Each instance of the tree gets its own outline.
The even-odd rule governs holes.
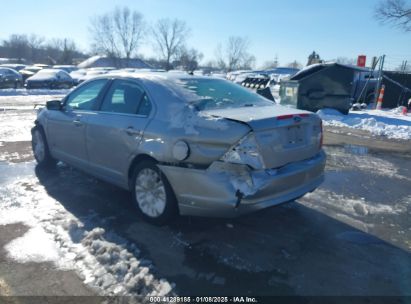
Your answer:
[[[390,23],[398,27],[403,29],[405,31],[411,31],[411,4],[403,0],[384,0],[380,2],[375,11],[375,17],[383,23]]]
[[[120,8],[118,7],[111,12],[93,18],[89,28],[93,41],[92,47],[94,51],[103,53],[112,58],[123,58],[130,59],[133,55],[137,53],[138,48],[141,43],[145,26],[143,20],[143,15],[136,11],[132,11],[127,7]]]
[[[307,67],[308,66],[313,64],[322,63],[323,63],[323,60],[321,59],[319,54],[317,54],[314,50],[308,57]]]
[[[182,67],[185,71],[192,72],[197,69],[198,66],[203,57],[203,54],[195,49],[194,48],[188,49],[184,47],[182,47],[179,52],[177,63]]]
[[[29,57],[28,59],[32,62],[37,62],[40,58],[41,50],[43,46],[44,41],[45,41],[44,37],[41,37],[35,34],[30,34],[32,35],[28,36],[28,45],[30,52]]]
[[[275,60],[269,61],[264,62],[263,67],[262,65],[263,69],[270,69],[277,68],[279,66],[279,62],[277,54],[274,59]]]
[[[255,57],[248,53],[250,43],[247,38],[235,36],[231,36],[226,43],[224,49],[220,43],[216,50],[217,64],[220,68],[228,71],[229,72],[234,70],[243,69],[250,69],[254,65],[255,61]]]
[[[65,38],[63,39],[62,48],[62,53],[59,59],[59,63],[62,64],[73,64],[73,59],[74,59],[77,52],[77,48],[75,42],[69,39]]]
[[[154,41],[155,50],[156,49],[160,56],[160,60],[163,60],[165,63],[165,69],[169,71],[172,67],[171,63],[178,55],[180,51],[184,46],[185,42],[190,31],[185,22],[177,19],[172,20],[170,19],[159,19],[155,25],[152,30]]]
[[[81,54],[77,49],[75,42],[73,40],[66,38],[61,39],[52,39],[46,44],[45,53],[47,60],[50,64],[73,64],[74,57],[81,55]]]
[[[11,35],[10,35],[9,39],[4,41],[3,45],[6,50],[7,57],[12,58],[16,58],[20,63],[24,59],[28,58],[29,50],[28,40],[26,35],[13,34]]]
[[[296,69],[300,69],[304,66],[301,63],[295,60],[294,61],[287,64],[286,66],[292,68]]]

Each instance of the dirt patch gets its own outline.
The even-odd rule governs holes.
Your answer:
[[[0,142],[0,161],[4,161],[13,163],[17,163],[30,161],[34,160],[31,147],[31,141],[19,141],[17,142]]]

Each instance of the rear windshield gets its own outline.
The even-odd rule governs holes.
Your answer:
[[[193,102],[198,110],[202,110],[217,109],[262,106],[272,105],[273,103],[254,92],[244,88],[241,86],[222,79],[214,79],[212,78],[208,79],[180,79],[177,83],[184,88],[195,94],[199,99]]]

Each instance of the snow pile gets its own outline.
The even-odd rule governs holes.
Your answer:
[[[173,294],[172,285],[164,279],[157,279],[152,272],[152,266],[150,261],[140,258],[140,252],[134,245],[129,243],[124,239],[99,227],[94,214],[80,220],[75,217],[56,201],[48,196],[44,188],[28,179],[3,185],[0,195],[0,226],[15,223],[23,223],[31,229],[23,236],[12,241],[4,247],[9,257],[20,262],[53,262],[58,268],[67,269],[74,269],[84,281],[102,295],[155,296],[161,296]],[[26,188],[30,188],[33,192],[29,196]],[[88,231],[85,227],[94,227]]]
[[[411,139],[411,114],[407,116],[399,114],[392,110],[367,110],[351,112],[347,115],[343,115],[339,111],[332,109],[322,109],[316,113],[323,119],[324,125],[329,126],[346,127],[368,131],[375,135],[384,136],[394,139],[402,139],[407,140]]]

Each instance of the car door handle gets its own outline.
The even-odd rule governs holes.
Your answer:
[[[125,131],[129,136],[136,135],[142,135],[142,132],[139,130],[137,130],[130,126],[131,127],[127,127],[125,130]]]
[[[80,119],[77,119],[73,120],[73,123],[74,125],[80,127],[78,126],[82,126],[82,121],[81,123]]]

